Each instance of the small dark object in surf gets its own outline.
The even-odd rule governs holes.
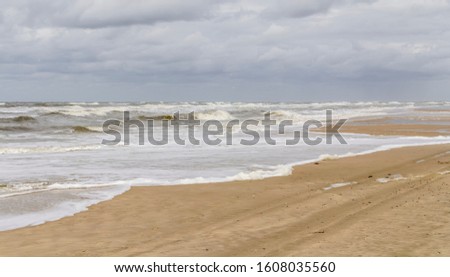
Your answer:
[[[76,133],[85,133],[96,132],[86,127],[82,126],[76,126],[72,128],[73,132]]]

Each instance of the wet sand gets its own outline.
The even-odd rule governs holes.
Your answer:
[[[349,120],[340,128],[340,132],[345,133],[366,134],[380,136],[421,136],[425,137],[446,136],[450,136],[450,117],[446,116],[440,116],[438,117],[386,117],[363,119]],[[316,131],[323,132],[325,127],[314,130]]]
[[[433,125],[429,124],[425,125],[413,124],[388,124],[366,125],[361,126],[357,125],[347,124],[340,130],[345,133],[354,133],[375,135],[394,136],[422,136],[426,137],[443,136],[450,136],[450,125]]]

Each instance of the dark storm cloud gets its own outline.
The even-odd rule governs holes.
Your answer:
[[[124,0],[60,0],[56,1],[44,0],[38,0],[30,1],[18,0],[13,2],[11,8],[16,12],[22,14],[24,20],[23,23],[33,26],[60,26],[76,28],[99,28],[140,24],[146,25],[153,24],[157,22],[165,22],[185,20],[194,20],[207,17],[218,0],[193,0],[189,1],[177,0],[152,1],[142,0],[122,1]]]
[[[192,1],[170,0],[161,1],[79,0],[33,0],[6,0],[0,12],[0,81],[3,87],[0,91],[0,100],[41,92],[61,98],[73,95],[74,91],[82,98],[94,94],[107,100],[118,88],[140,96],[162,91],[174,96],[176,91],[184,91],[178,96],[199,98],[206,97],[232,100],[236,97],[252,99],[267,98],[272,90],[280,92],[275,97],[295,98],[296,91],[300,100],[333,91],[329,98],[349,97],[368,98],[366,91],[373,92],[374,88],[396,88],[391,98],[421,98],[420,89],[426,88],[442,98],[449,97],[445,87],[450,75],[450,8],[448,0],[369,0],[365,1],[347,0],[301,0],[297,1],[241,0],[219,1],[196,0]],[[379,94],[384,98],[389,94]]]

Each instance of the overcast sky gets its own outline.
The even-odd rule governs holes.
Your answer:
[[[450,0],[276,0],[232,0],[228,1],[200,0],[2,0],[0,14],[0,101],[159,101],[163,100],[172,101],[313,101],[354,100],[450,100]]]

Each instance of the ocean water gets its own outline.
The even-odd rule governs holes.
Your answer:
[[[443,132],[441,136],[435,138],[356,135],[344,135],[348,144],[344,145],[338,143],[309,146],[304,143],[288,146],[283,143],[291,132],[282,135],[272,134],[279,143],[274,146],[266,144],[263,140],[252,146],[241,145],[237,142],[246,136],[241,131],[233,129],[233,144],[207,145],[178,145],[170,140],[167,145],[157,146],[148,144],[138,145],[137,130],[133,129],[130,145],[119,144],[113,146],[101,145],[102,140],[112,138],[102,132],[102,123],[108,119],[121,119],[124,111],[130,111],[131,118],[158,118],[178,112],[185,113],[195,111],[198,120],[216,119],[225,123],[233,119],[253,119],[262,120],[264,113],[271,111],[275,120],[291,119],[295,123],[292,130],[308,119],[325,120],[325,109],[333,109],[335,119],[383,118],[388,117],[396,120],[430,122],[441,117],[450,116],[450,102],[377,102],[283,103],[230,103],[216,102],[146,103],[0,103],[0,230],[8,230],[55,220],[85,210],[91,205],[111,198],[126,191],[132,186],[153,186],[258,179],[291,174],[292,166],[325,158],[354,155],[404,146],[446,143],[450,142],[450,134]],[[259,132],[262,136],[262,128],[255,128]]]

